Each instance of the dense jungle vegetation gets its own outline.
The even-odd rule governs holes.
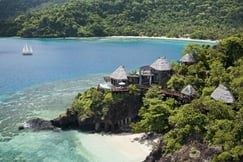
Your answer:
[[[158,36],[179,37],[190,36],[191,38],[208,39],[220,39],[233,34],[239,33],[243,31],[243,1],[237,0],[218,0],[214,1],[208,0],[186,0],[184,1],[176,0],[111,0],[62,0],[2,0],[0,3],[0,36],[7,36],[36,37],[81,37],[126,35],[133,36]]]
[[[134,132],[151,132],[162,133],[163,148],[162,157],[179,149],[185,145],[195,142],[203,143],[209,145],[223,147],[222,151],[213,158],[213,161],[239,161],[243,160],[243,70],[243,34],[239,35],[234,35],[222,40],[217,46],[199,45],[189,45],[184,49],[184,53],[191,53],[198,63],[189,65],[173,63],[174,74],[167,83],[167,88],[181,91],[186,85],[191,84],[197,91],[196,95],[192,98],[191,102],[186,104],[170,97],[166,97],[159,91],[161,87],[158,85],[154,85],[142,95],[142,99],[137,99],[141,94],[141,90],[136,88],[134,85],[130,85],[130,91],[121,93],[102,92],[94,88],[90,89],[76,97],[72,105],[71,110],[79,114],[80,120],[92,116],[105,119],[108,114],[112,118],[112,114],[116,114],[126,108],[128,103],[134,103],[141,100],[141,107],[138,113],[139,120],[130,125]],[[231,91],[235,99],[234,104],[227,104],[221,101],[213,100],[210,95],[220,83],[225,86]],[[130,109],[135,106],[131,106]]]
[[[52,4],[58,5],[59,4],[64,4],[62,3],[69,1],[67,0],[1,0],[0,3],[0,20],[6,19],[12,17],[19,16],[17,15],[23,14],[26,12],[28,12],[36,8],[40,8],[42,7],[48,9],[49,9],[48,6]]]
[[[187,65],[174,64],[172,69],[176,72],[167,83],[167,87],[172,89],[181,90],[190,83],[197,91],[196,97],[190,104],[183,104],[171,98],[163,99],[162,94],[158,93],[158,86],[154,86],[147,91],[143,100],[143,107],[139,110],[140,121],[131,125],[135,132],[150,131],[165,133],[162,138],[164,143],[163,153],[166,154],[173,152],[179,149],[184,145],[195,141],[212,145],[222,146],[223,150],[220,154],[215,156],[213,161],[241,161],[243,158],[243,75],[242,67],[243,69],[243,34],[229,37],[223,40],[217,45],[212,47],[208,46],[193,45],[189,45],[185,48],[184,53],[192,53],[197,60],[197,64]],[[220,83],[229,88],[236,100],[233,104],[227,104],[221,101],[214,100],[209,96]]]

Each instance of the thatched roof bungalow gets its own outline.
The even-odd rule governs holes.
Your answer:
[[[127,76],[128,75],[127,71],[126,71],[124,66],[119,66],[110,76],[111,79],[118,80],[127,80],[128,79]]]
[[[180,60],[180,62],[188,64],[192,64],[196,62],[196,61],[192,55],[190,54],[185,54]]]
[[[196,90],[191,86],[193,85],[188,84],[190,85],[188,85],[183,89],[182,89],[181,93],[186,94],[184,95],[192,96],[196,94]]]
[[[150,85],[153,83],[159,84],[161,85],[163,84],[167,81],[171,74],[172,68],[170,64],[165,57],[160,57],[150,65],[141,67],[140,68],[139,75],[140,73],[140,82],[138,83],[143,84]]]
[[[127,71],[126,71],[124,66],[119,66],[110,76],[111,83],[114,85],[118,85],[122,83],[123,83],[127,84],[128,80],[128,75]]]
[[[142,85],[151,85],[152,83],[152,78],[154,75],[152,72],[152,68],[148,65],[140,67],[139,74],[139,84]]]
[[[158,59],[149,66],[154,69],[156,71],[168,71],[172,70],[172,68],[170,64],[165,57],[161,57]]]
[[[229,104],[234,102],[235,100],[233,96],[229,90],[228,89],[228,88],[222,85],[219,85],[213,92],[211,95],[212,98],[216,100],[222,101]]]

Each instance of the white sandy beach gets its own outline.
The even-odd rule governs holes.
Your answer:
[[[148,36],[107,36],[103,37],[65,37],[65,39],[82,39],[80,40],[85,39],[107,39],[105,38],[110,39],[110,38],[113,39],[153,39],[166,40],[183,41],[201,42],[210,43],[218,43],[221,41],[219,40],[209,40],[195,39],[183,37],[178,38],[162,36],[158,37]],[[62,38],[53,38],[56,39],[64,39]]]
[[[195,41],[199,42],[212,43],[217,43],[221,40],[204,40],[198,39],[186,38],[182,37],[178,38],[172,38],[163,36],[159,37],[142,36],[110,36],[110,38],[125,39],[140,39],[138,38],[143,39],[156,39],[167,40],[171,40],[186,41]]]
[[[142,133],[139,134],[113,134],[111,135],[107,134],[101,135],[103,134],[91,134],[77,135],[80,137],[78,137],[84,148],[85,148],[89,155],[89,157],[94,157],[89,161],[102,162],[139,162],[143,161],[152,150],[152,144],[149,144],[149,140],[142,143],[135,139],[142,137]]]

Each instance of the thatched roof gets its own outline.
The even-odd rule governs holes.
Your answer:
[[[110,76],[110,78],[117,80],[127,80],[128,78],[127,79],[128,74],[125,69],[124,66],[119,66]]]
[[[180,60],[181,62],[188,63],[192,63],[196,62],[194,58],[191,54],[185,54]]]
[[[222,85],[219,85],[214,91],[211,95],[211,96],[213,99],[222,101],[226,103],[233,103],[235,99],[234,98],[230,91],[229,92],[228,88]]]
[[[152,64],[149,66],[158,71],[170,71],[172,69],[170,64],[165,57],[161,57],[158,59]]]
[[[190,84],[186,86],[181,92],[181,93],[191,96],[195,94],[196,92],[196,91]]]

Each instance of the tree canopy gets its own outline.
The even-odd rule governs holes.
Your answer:
[[[138,132],[145,131],[162,132],[164,133],[162,138],[164,143],[163,156],[179,149],[185,144],[189,144],[196,141],[201,143],[205,143],[222,147],[221,153],[215,156],[213,161],[242,161],[243,157],[242,147],[243,131],[243,104],[242,100],[243,84],[242,72],[243,64],[243,34],[231,36],[223,40],[217,45],[212,47],[203,45],[188,45],[185,49],[184,53],[191,53],[196,59],[196,64],[173,64],[174,74],[167,83],[168,88],[174,89],[180,91],[189,83],[196,89],[197,93],[195,97],[191,102],[186,104],[178,102],[168,102],[171,98],[164,98],[157,94],[153,87],[147,91],[143,99],[144,106],[140,109],[139,114],[141,120],[136,123],[131,124],[134,131]],[[236,99],[233,104],[228,104],[221,101],[214,100],[210,96],[213,91],[219,84],[226,85]]]

